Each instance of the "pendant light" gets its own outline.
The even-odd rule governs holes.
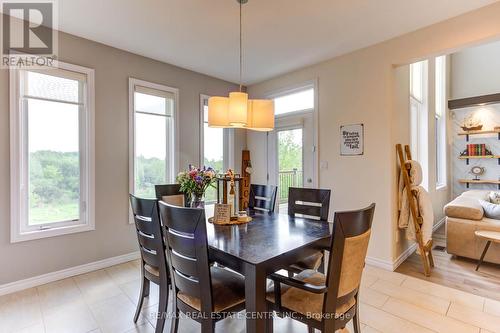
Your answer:
[[[218,128],[243,128],[258,131],[272,131],[274,128],[274,100],[252,100],[248,98],[248,94],[242,91],[242,60],[243,56],[242,51],[242,5],[248,2],[248,0],[236,0],[239,4],[240,18],[240,25],[239,30],[240,34],[239,43],[239,92],[230,92],[229,97],[219,97],[221,96],[210,97],[208,103],[208,126]]]

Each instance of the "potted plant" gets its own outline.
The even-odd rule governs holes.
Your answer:
[[[189,202],[191,202],[191,207],[200,208],[204,208],[204,197],[206,190],[210,187],[215,187],[216,173],[213,168],[204,166],[203,169],[197,168],[189,164],[189,169],[186,171],[180,172],[177,177],[177,182],[181,185],[180,189],[186,196]]]

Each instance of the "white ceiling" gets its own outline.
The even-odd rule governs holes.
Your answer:
[[[493,0],[250,0],[244,7],[244,84],[250,84],[395,37],[497,1]],[[238,82],[238,5],[236,0],[59,0],[60,30],[155,59],[233,82]]]

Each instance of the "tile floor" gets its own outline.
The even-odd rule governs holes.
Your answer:
[[[0,333],[111,333],[154,332],[154,319],[158,298],[158,288],[152,284],[151,297],[145,301],[143,313],[137,324],[132,321],[139,292],[140,280],[139,262],[135,261],[48,284],[13,294],[0,297]],[[500,332],[500,302],[397,273],[389,272],[368,266],[364,273],[361,291],[361,303],[360,314],[363,332],[406,333],[440,332],[445,333],[485,333]],[[288,319],[276,319],[275,324],[275,332],[299,333],[307,331],[306,326]],[[228,319],[217,323],[217,332],[245,332],[245,321],[236,319]],[[190,320],[181,320],[179,332],[199,332],[199,325]],[[169,332],[169,322],[164,332]]]

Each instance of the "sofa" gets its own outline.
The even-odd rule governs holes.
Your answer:
[[[482,207],[479,200],[489,201],[488,195],[492,191],[478,190],[471,190],[465,192],[445,206],[444,211],[446,218],[447,252],[453,255],[474,259],[479,259],[486,244],[486,240],[478,239],[475,235],[475,231],[480,230],[495,231],[500,232],[500,220],[486,218]],[[484,261],[492,263],[500,264],[500,244],[492,243]]]

